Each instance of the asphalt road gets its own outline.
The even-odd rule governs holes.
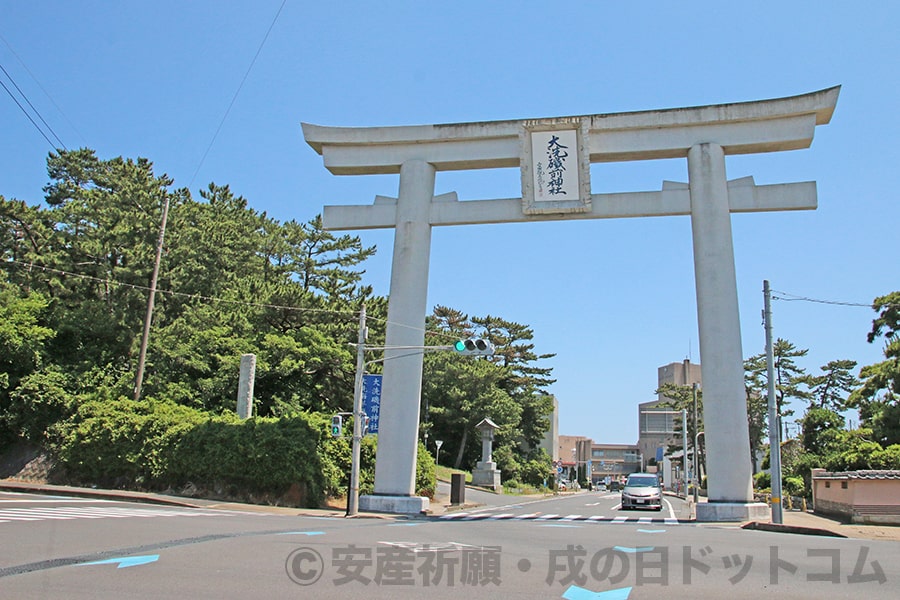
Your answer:
[[[896,598],[900,580],[900,543],[786,534],[680,522],[665,509],[662,514],[615,510],[615,494],[587,493],[514,503],[426,518],[327,518],[300,515],[297,511],[248,512],[0,493],[0,597],[28,599],[67,598],[366,598],[566,598],[570,600],[642,598],[756,598],[773,594],[780,598]]]
[[[691,519],[689,504],[673,496],[664,496],[664,510],[621,510],[620,493],[614,492],[584,492],[566,493],[542,498],[516,497],[496,495],[482,502],[483,506],[447,513],[441,518],[462,520],[483,519],[527,519],[550,520],[560,519],[597,521],[602,522],[673,523]],[[467,490],[467,502],[469,498]]]

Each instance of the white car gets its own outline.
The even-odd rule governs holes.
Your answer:
[[[662,490],[658,475],[650,473],[632,473],[627,479],[621,494],[621,509],[638,508],[651,508],[662,511]]]

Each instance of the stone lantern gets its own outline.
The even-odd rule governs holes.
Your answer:
[[[472,484],[477,486],[488,487],[496,491],[502,491],[500,476],[500,471],[496,468],[496,464],[492,460],[492,444],[495,432],[500,427],[487,418],[485,418],[478,424],[474,427],[481,433],[482,445],[482,460],[477,463],[475,468],[472,473]]]

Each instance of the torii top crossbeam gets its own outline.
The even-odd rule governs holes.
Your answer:
[[[399,173],[402,164],[409,159],[420,159],[432,164],[437,171],[516,167],[520,164],[520,135],[522,128],[536,122],[557,124],[586,122],[589,135],[589,158],[592,163],[685,157],[692,146],[713,140],[723,148],[726,155],[783,151],[810,147],[816,125],[827,124],[831,119],[840,90],[840,85],[820,91],[778,99],[682,108],[529,120],[511,120],[453,124],[383,127],[331,127],[302,123],[305,140],[323,157],[326,168],[335,175],[382,174]]]
[[[523,135],[534,127],[547,129],[578,128],[585,143],[582,161],[582,202],[542,203],[522,199],[512,198],[456,202],[455,192],[435,197],[429,208],[429,224],[435,226],[533,221],[536,213],[544,220],[690,215],[690,199],[686,185],[665,182],[662,191],[606,194],[591,194],[587,163],[686,157],[691,146],[712,141],[721,146],[725,155],[782,151],[809,147],[816,126],[830,122],[841,87],[837,86],[816,92],[781,99],[684,108],[574,117],[437,125],[349,128],[302,124],[306,140],[324,159],[325,166],[336,175],[382,174],[399,173],[403,162],[422,159],[436,171],[522,166],[524,197],[531,186],[523,157],[528,149]],[[815,182],[755,186],[751,178],[729,182],[730,212],[744,212],[815,209],[816,205]],[[390,229],[396,225],[396,199],[378,196],[373,205],[325,206],[324,225],[331,230]]]

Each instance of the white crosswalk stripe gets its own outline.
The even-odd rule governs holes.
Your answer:
[[[543,514],[539,513],[527,513],[523,514],[507,513],[492,513],[490,509],[484,509],[476,513],[458,512],[452,512],[440,516],[439,520],[452,521],[459,521],[486,520],[495,521],[499,520],[508,521],[552,521],[601,523],[651,525],[651,524],[675,526],[680,524],[679,519],[644,516],[623,515],[612,517],[601,515],[590,515],[574,514],[562,515],[554,513]]]
[[[144,508],[130,508],[111,506],[62,506],[56,507],[12,508],[0,509],[0,523],[19,521],[63,520],[82,519],[121,518],[187,517],[202,516],[219,516],[233,514],[226,511],[206,511],[198,509]]]

